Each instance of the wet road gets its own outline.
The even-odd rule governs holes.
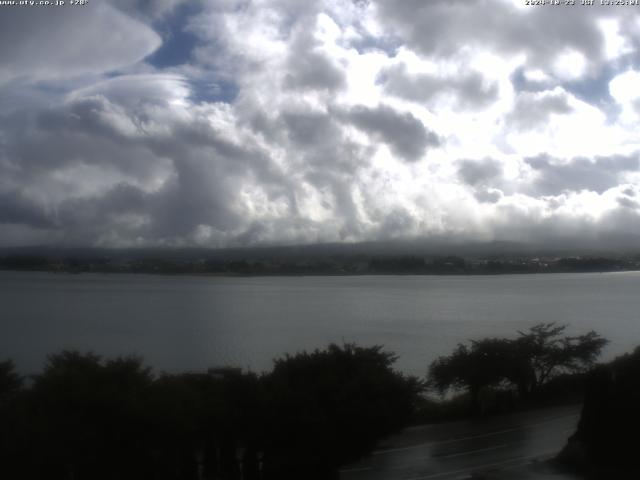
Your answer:
[[[564,446],[568,438],[575,430],[579,416],[580,406],[565,406],[522,413],[504,415],[488,419],[414,427],[388,439],[370,456],[357,463],[342,469],[340,479],[345,480],[438,480],[476,478],[537,478],[571,478],[548,474],[531,468],[535,463],[552,457]]]

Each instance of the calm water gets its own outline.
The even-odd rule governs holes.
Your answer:
[[[356,342],[361,345],[381,344],[401,355],[396,367],[408,373],[423,375],[430,361],[452,349],[460,341],[487,336],[509,336],[540,321],[557,321],[570,324],[570,333],[579,333],[594,329],[612,341],[604,353],[607,359],[640,345],[640,273],[563,274],[500,276],[385,276],[252,278],[172,277],[136,275],[63,274],[0,272],[0,358],[12,357],[23,372],[38,372],[47,354],[69,347],[108,355],[138,353],[159,370],[175,371],[203,369],[217,365],[237,365],[259,371],[270,369],[273,358],[300,350],[326,346],[330,342]]]

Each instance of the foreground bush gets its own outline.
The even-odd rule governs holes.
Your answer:
[[[368,452],[380,438],[404,426],[411,417],[422,385],[414,378],[406,377],[391,369],[396,357],[378,347],[363,348],[352,345],[330,345],[327,349],[301,353],[276,360],[273,372],[259,376],[231,368],[211,370],[207,372],[157,376],[138,358],[103,359],[97,355],[66,351],[50,356],[42,372],[26,388],[11,362],[0,363],[0,477],[30,479],[154,479],[253,479],[334,478],[340,465]]]
[[[266,450],[269,466],[279,478],[329,478],[335,468],[370,451],[381,437],[398,430],[408,423],[417,404],[422,386],[417,379],[401,375],[391,368],[396,358],[393,354],[382,351],[381,347],[363,348],[352,345],[339,346],[331,345],[327,350],[303,353],[276,361],[273,372],[264,379],[269,404]]]
[[[558,458],[561,462],[590,474],[592,478],[640,478],[640,456],[638,456],[638,437],[640,430],[640,347],[632,353],[618,358],[609,364],[596,369],[588,378],[585,399],[577,431],[571,437],[567,446]]]

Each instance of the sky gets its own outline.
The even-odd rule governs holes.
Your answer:
[[[439,238],[458,241],[566,242],[640,236],[640,6],[628,6],[526,6],[524,0],[90,0],[85,6],[0,6],[0,246],[51,245],[114,247],[233,247]]]

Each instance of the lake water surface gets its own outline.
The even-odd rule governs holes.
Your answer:
[[[424,375],[429,364],[436,356],[449,353],[458,342],[489,336],[514,336],[517,330],[526,329],[538,322],[556,321],[570,325],[569,333],[583,333],[593,328],[611,341],[603,354],[606,360],[640,345],[640,272],[591,274],[555,274],[487,276],[350,276],[328,277],[258,277],[254,278],[83,274],[79,275],[21,272],[0,272],[0,359],[12,358],[23,373],[39,372],[47,354],[68,348],[108,355],[139,353],[155,369],[170,371],[201,370],[211,366],[234,365],[258,371],[270,369],[273,358],[305,349],[321,348],[332,342],[354,342],[364,346],[380,344],[400,355],[396,367],[407,373]]]

